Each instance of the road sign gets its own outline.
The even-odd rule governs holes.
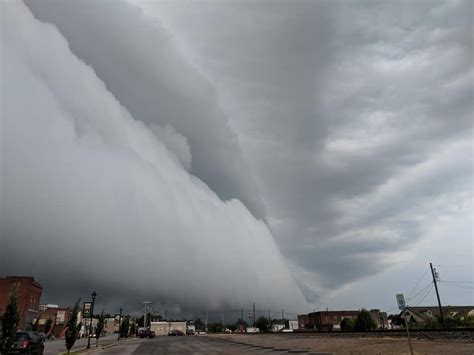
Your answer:
[[[396,296],[398,307],[400,310],[404,310],[406,308],[405,304],[404,295],[402,294],[396,294]]]
[[[84,302],[83,309],[83,316],[84,318],[88,318],[91,317],[91,312],[92,302]]]

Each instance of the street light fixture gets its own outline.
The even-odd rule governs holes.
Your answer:
[[[96,291],[93,291],[92,295],[91,293],[92,299],[92,303],[91,307],[90,320],[89,328],[88,341],[87,347],[89,350],[90,346],[90,341],[92,329],[92,322],[94,307],[95,299],[97,295]]]

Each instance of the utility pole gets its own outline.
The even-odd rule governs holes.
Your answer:
[[[255,302],[253,302],[253,326],[255,329],[255,324],[256,320],[255,319]]]
[[[281,312],[282,316],[282,320],[284,320],[284,309],[282,309]]]
[[[444,328],[446,328],[441,303],[438,289],[437,284],[437,280],[436,280],[438,275],[436,271],[433,267],[431,261],[430,263],[430,267],[432,275],[436,293],[437,297],[440,315],[443,327]]]
[[[224,322],[225,318],[224,313],[225,315],[225,311],[223,311],[222,314],[222,331],[225,332],[225,327]]]
[[[122,308],[120,308],[119,319],[119,327],[118,336],[117,340],[120,340],[121,330],[121,326],[120,328],[122,316]]]
[[[243,313],[244,311],[242,307],[241,312],[241,317],[240,328],[240,332],[243,333],[243,327],[244,329],[243,324]]]
[[[272,331],[272,325],[271,312],[269,308],[268,312],[269,324],[269,331]]]
[[[151,301],[143,301],[142,304],[144,304],[144,328],[147,328],[147,317],[148,305],[151,304]]]

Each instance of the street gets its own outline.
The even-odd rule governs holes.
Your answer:
[[[125,355],[134,354],[139,355],[184,354],[202,355],[208,354],[278,354],[299,353],[316,354],[320,355],[325,354],[361,355],[374,354],[408,354],[408,347],[405,339],[389,338],[356,338],[304,336],[293,335],[289,336],[283,335],[261,335],[257,336],[245,335],[234,335],[214,336],[182,336],[178,337],[160,336],[153,339],[131,339],[118,343],[114,341],[114,345],[93,352],[96,354],[104,354]],[[414,347],[417,354],[456,354],[473,355],[472,341],[463,341],[443,340],[439,339],[435,341],[429,340],[413,340]]]
[[[186,336],[174,337],[162,336],[151,339],[133,339],[99,351],[97,354],[105,354],[126,355],[130,354],[143,355],[172,354],[192,354],[196,355],[213,354],[263,354],[267,353],[276,354],[288,353],[288,349],[274,349],[270,347],[264,347],[240,344],[232,343],[228,341],[214,337],[200,336]]]

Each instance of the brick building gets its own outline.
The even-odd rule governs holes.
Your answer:
[[[42,293],[42,285],[35,280],[34,277],[24,276],[8,276],[4,278],[0,278],[0,317],[3,317],[4,314],[9,301],[9,296],[15,285],[18,287],[18,305],[20,318],[20,322],[18,326],[19,329],[24,330],[29,329],[34,321],[38,316],[38,312]]]
[[[344,318],[350,318],[355,320],[359,312],[358,310],[345,310],[341,311],[337,310],[328,310],[324,311],[313,312],[305,315],[298,315],[298,328],[324,330],[340,330],[340,324]],[[377,328],[387,328],[388,322],[386,312],[380,312],[377,308],[369,311],[372,318],[377,325]]]
[[[38,331],[43,332],[55,337],[60,337],[64,331],[71,312],[71,308],[67,307],[66,308],[60,307],[56,305],[41,305],[38,316]],[[49,330],[45,328],[49,319],[51,323]],[[48,332],[45,331],[48,330]]]

